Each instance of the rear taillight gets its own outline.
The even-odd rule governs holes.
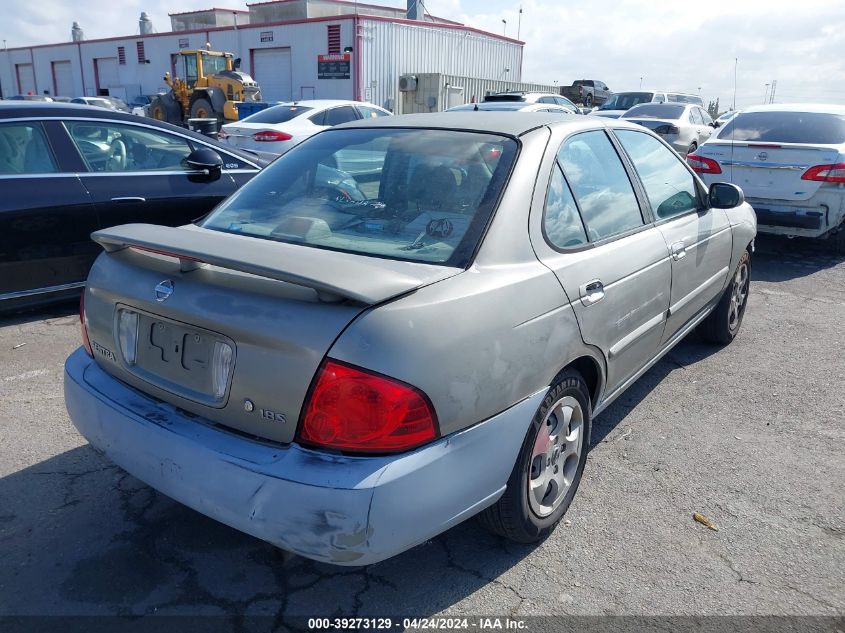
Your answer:
[[[392,453],[413,449],[436,438],[438,434],[435,412],[427,397],[414,387],[388,377],[334,361],[328,361],[322,365],[312,389],[300,427],[298,438],[304,444],[344,451],[368,453]]]
[[[118,311],[118,339],[119,345],[124,361],[130,366],[135,364],[137,346],[139,317],[138,312],[122,309]]]
[[[709,158],[694,154],[687,154],[687,161],[689,165],[696,173],[703,174],[721,174],[722,172],[721,168],[718,162]]]
[[[289,134],[277,131],[261,131],[253,134],[253,140],[260,142],[275,142],[291,140],[293,137]]]
[[[801,177],[802,180],[816,181],[834,183],[845,183],[845,163],[837,163],[835,164],[819,165],[809,168]]]
[[[222,399],[226,392],[232,367],[233,355],[233,348],[228,344],[221,341],[215,341],[212,356],[212,380],[215,398]]]
[[[93,353],[88,334],[88,325],[85,310],[85,290],[83,289],[80,299],[80,323],[82,342],[85,349],[89,356],[93,357]]]

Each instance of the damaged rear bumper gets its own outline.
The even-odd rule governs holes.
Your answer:
[[[496,501],[503,492],[527,428],[545,392],[539,392],[489,420],[408,454],[381,457],[348,457],[304,449],[298,445],[276,446],[257,442],[206,424],[167,404],[148,397],[108,375],[80,348],[69,357],[65,366],[65,399],[72,422],[87,440],[124,470],[175,500],[232,527],[300,555],[320,561],[342,565],[366,565],[386,559],[420,543],[457,524]]]

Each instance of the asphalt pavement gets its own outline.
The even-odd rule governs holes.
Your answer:
[[[69,422],[62,396],[62,361],[80,342],[76,306],[61,306],[0,320],[0,615],[228,615],[236,629],[244,616],[265,615],[279,628],[296,616],[551,615],[845,615],[845,259],[823,252],[811,242],[762,239],[755,257],[750,302],[740,336],[727,348],[711,347],[692,335],[655,366],[594,422],[592,448],[578,495],[563,522],[548,540],[536,546],[515,545],[487,533],[471,520],[402,555],[366,568],[338,568],[292,556],[196,513],[147,487],[94,452]],[[695,511],[712,520],[718,531],[693,520]]]

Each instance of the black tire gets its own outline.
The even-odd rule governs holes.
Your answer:
[[[845,224],[842,224],[836,234],[830,237],[831,243],[831,248],[834,254],[839,255],[845,255]]]
[[[190,106],[190,118],[217,118],[218,114],[214,110],[213,106],[207,99],[200,97],[193,101]]]
[[[706,341],[716,344],[727,345],[735,338],[739,331],[747,305],[750,288],[751,258],[747,249],[741,257],[729,284],[716,307],[711,313],[699,326],[699,332]],[[732,299],[736,300],[736,307]]]
[[[588,93],[584,98],[583,100],[584,106],[588,108],[592,107],[593,101],[593,97],[592,95]]]
[[[557,376],[536,413],[521,448],[504,493],[497,503],[478,514],[478,521],[490,531],[514,541],[524,543],[538,542],[548,536],[559,522],[572,502],[581,479],[590,442],[591,412],[589,393],[586,383],[578,372],[567,368]],[[568,460],[560,464],[560,470],[574,469],[564,495],[555,501],[554,509],[544,516],[535,511],[536,503],[530,500],[529,486],[536,472],[537,460],[542,462],[545,457],[535,455],[535,445],[541,432],[550,427],[552,417],[558,425],[555,413],[559,409],[555,406],[562,402],[572,403],[574,399],[580,407],[580,424],[578,428],[580,447],[576,457],[573,453],[571,466],[567,467]],[[573,426],[567,425],[568,435],[574,436]],[[570,415],[572,420],[577,420],[574,410]],[[561,453],[559,444],[556,453]],[[548,447],[554,449],[550,441]],[[556,466],[554,472],[559,472]]]
[[[182,115],[180,103],[176,102],[171,92],[163,95],[159,95],[153,98],[149,107],[149,114],[151,118],[161,121],[178,125],[182,123]]]

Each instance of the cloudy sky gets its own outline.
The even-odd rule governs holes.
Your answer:
[[[579,78],[602,79],[615,91],[639,89],[641,77],[643,88],[700,92],[706,101],[718,97],[723,111],[733,100],[734,66],[738,57],[736,104],[741,107],[763,102],[766,84],[777,79],[776,101],[786,102],[806,101],[845,103],[845,1],[841,0],[743,0],[699,2],[684,0],[524,0],[520,38],[526,42],[523,72],[524,81],[568,84]],[[245,9],[244,0],[73,0],[40,0],[36,2],[5,2],[0,36],[9,47],[69,40],[70,25],[75,19],[81,23],[88,39],[137,33],[137,18],[144,9],[159,31],[169,30],[168,12],[207,8],[213,5]],[[517,36],[519,0],[423,0],[430,13],[498,33]],[[368,0],[400,7],[404,0]]]

